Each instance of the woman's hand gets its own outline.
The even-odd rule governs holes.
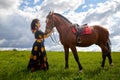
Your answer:
[[[44,38],[46,38],[50,36],[54,31],[54,29],[52,29],[48,34],[47,32],[45,36],[44,34]]]

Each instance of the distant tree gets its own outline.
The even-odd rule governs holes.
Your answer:
[[[14,48],[13,51],[17,51],[18,50]]]

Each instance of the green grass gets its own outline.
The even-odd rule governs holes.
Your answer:
[[[109,66],[108,61],[108,59],[106,59],[105,69],[104,67],[104,69],[99,66],[101,66],[101,62],[102,58],[101,57],[101,53],[99,52],[79,52],[79,55],[80,61],[83,67],[83,73],[79,73],[78,71],[78,67],[76,62],[75,61],[73,56],[71,52],[70,54],[69,57],[69,69],[65,70],[64,68],[65,64],[64,56],[64,52],[47,52],[47,54],[49,65],[49,70],[47,71],[37,71],[33,73],[32,73],[26,69],[29,59],[30,51],[0,51],[0,80],[119,80],[120,78],[120,52],[113,52],[112,55],[114,66]]]

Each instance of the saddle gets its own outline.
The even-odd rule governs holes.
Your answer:
[[[84,35],[88,35],[92,33],[92,31],[91,27],[86,24],[81,25],[81,26],[77,24],[74,24],[72,28],[72,32],[76,35],[77,41],[77,43],[81,43],[81,41],[80,36]]]

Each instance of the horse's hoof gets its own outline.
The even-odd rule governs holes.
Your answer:
[[[65,67],[65,69],[68,69],[68,67]]]
[[[102,67],[101,65],[100,69],[104,69],[103,65]]]
[[[113,62],[112,64],[111,62],[110,66],[114,66]]]
[[[81,73],[84,71],[82,70],[78,71]]]

